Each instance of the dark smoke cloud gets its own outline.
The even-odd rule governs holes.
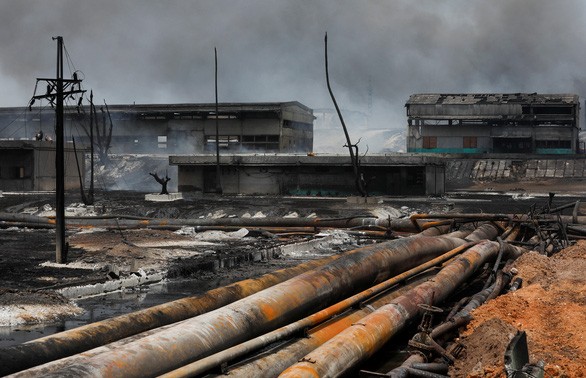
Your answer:
[[[332,108],[325,84],[323,48],[323,36],[327,30],[329,39],[330,72],[333,88],[342,107],[366,113],[371,99],[373,118],[370,124],[376,127],[404,128],[404,104],[410,94],[420,92],[568,92],[586,96],[584,29],[585,1],[518,0],[379,1],[328,0],[324,1],[218,0],[179,1],[57,0],[52,1],[5,0],[0,3],[0,106],[24,106],[30,98],[36,76],[54,76],[55,44],[50,37],[61,34],[75,66],[85,74],[84,87],[93,89],[98,99],[104,98],[110,103],[152,103],[213,102],[214,45],[218,48],[220,101],[244,102],[297,100],[313,108]]]

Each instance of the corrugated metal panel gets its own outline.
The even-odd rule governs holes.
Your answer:
[[[548,94],[526,93],[515,93],[511,94],[501,93],[494,93],[484,94],[480,93],[458,94],[428,94],[414,94],[410,96],[407,105],[424,104],[451,104],[504,103],[542,103],[553,104],[557,103],[566,104],[578,104],[579,100],[579,96],[575,94]]]

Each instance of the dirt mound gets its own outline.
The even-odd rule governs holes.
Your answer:
[[[504,321],[498,318],[492,318],[477,325],[474,331],[466,336],[462,337],[459,341],[465,346],[463,357],[456,362],[453,372],[454,376],[471,377],[501,377],[504,373],[504,367],[501,367],[503,359],[503,352],[506,348],[510,340],[517,332],[516,328]]]
[[[498,297],[473,312],[474,319],[462,334],[462,340],[467,347],[465,357],[457,362],[453,370],[453,377],[497,377],[504,376],[503,363],[505,348],[517,329],[527,331],[531,363],[543,360],[546,364],[546,377],[585,377],[584,368],[586,364],[586,276],[582,275],[586,267],[586,240],[574,245],[549,258],[533,252],[520,257],[515,265],[524,281],[524,287],[517,291]]]

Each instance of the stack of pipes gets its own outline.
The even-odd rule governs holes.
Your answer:
[[[421,315],[421,304],[434,305],[442,302],[458,287],[478,271],[484,264],[498,256],[502,245],[493,241],[505,228],[497,223],[485,223],[472,232],[462,230],[442,235],[451,228],[440,222],[426,228],[426,221],[408,219],[400,224],[404,229],[425,228],[419,234],[363,247],[329,258],[273,273],[254,280],[248,280],[196,297],[188,298],[29,342],[0,350],[0,374],[9,374],[25,369],[14,376],[101,376],[138,377],[164,375],[168,377],[194,376],[235,361],[245,355],[279,341],[298,335],[305,330],[308,336],[247,364],[241,364],[229,373],[236,376],[283,376],[336,376],[346,373],[379,349],[408,322]],[[518,255],[519,249],[506,248],[507,258]],[[392,289],[409,278],[408,285],[397,291]],[[345,224],[365,224],[364,220],[346,220]],[[423,273],[434,277],[421,276],[408,278]]]

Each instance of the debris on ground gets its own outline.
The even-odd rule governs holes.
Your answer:
[[[452,372],[452,377],[504,377],[504,355],[506,347],[517,330],[526,331],[531,364],[541,360],[545,362],[545,377],[584,377],[586,362],[586,275],[586,241],[582,240],[550,257],[531,252],[520,257],[515,263],[518,274],[523,280],[522,289],[502,295],[473,311],[473,320],[462,334],[460,340],[465,346],[465,357],[457,361]]]
[[[0,326],[10,326],[37,323],[49,323],[54,322],[69,316],[77,315],[83,312],[82,309],[61,295],[52,291],[17,290],[13,289],[4,289],[0,288]]]

